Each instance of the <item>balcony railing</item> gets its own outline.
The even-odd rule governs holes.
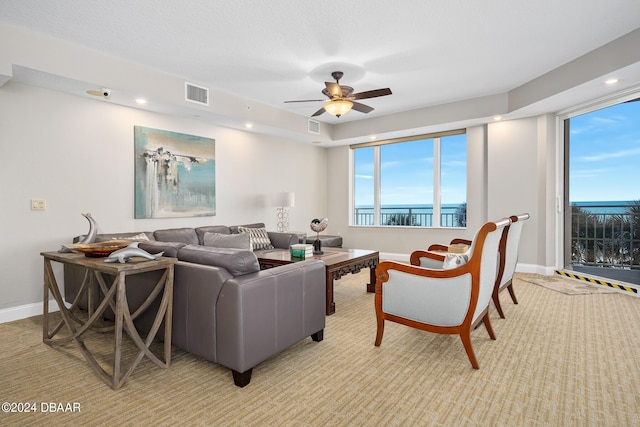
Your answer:
[[[417,207],[385,207],[381,208],[379,225],[400,226],[408,226],[429,227],[433,227],[433,208],[416,206]],[[462,227],[466,226],[466,205],[457,205],[455,206],[446,206],[441,208],[440,219],[440,227]],[[355,208],[354,217],[354,225],[374,225],[374,212],[373,208],[368,207],[364,208]]]
[[[640,212],[635,212],[626,206],[615,206],[605,205],[586,208],[572,206],[571,243],[572,263],[578,265],[635,269],[640,269]]]

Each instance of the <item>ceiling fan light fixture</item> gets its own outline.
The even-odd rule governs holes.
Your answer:
[[[337,117],[339,117],[344,114],[351,110],[353,103],[347,100],[335,100],[327,102],[324,106],[324,109],[329,113]]]

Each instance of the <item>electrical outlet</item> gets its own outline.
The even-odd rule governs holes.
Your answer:
[[[31,199],[31,210],[46,210],[46,200],[44,199]]]

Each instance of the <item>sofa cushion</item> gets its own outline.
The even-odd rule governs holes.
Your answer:
[[[181,248],[178,252],[178,260],[224,268],[233,276],[238,276],[259,271],[260,269],[257,257],[252,251],[246,250],[227,248],[219,248],[195,245],[188,245]]]
[[[248,233],[232,234],[223,234],[210,232],[206,232],[204,235],[203,245],[206,246],[224,248],[231,248],[248,250],[252,250],[250,236]]]
[[[251,241],[251,246],[252,250],[273,249],[274,247],[272,244],[267,232],[265,228],[261,228],[245,227],[239,226],[238,229],[239,233],[245,233],[249,234]]]
[[[178,252],[180,248],[186,246],[186,244],[179,242],[171,242],[149,241],[139,243],[139,248],[144,250],[151,254],[156,254],[160,252],[164,252],[163,256],[168,257],[176,258]]]
[[[255,223],[251,224],[239,225],[231,226],[229,227],[230,231],[232,234],[236,234],[240,233],[239,229],[240,227],[249,228],[266,228],[265,224],[263,223]]]
[[[204,244],[204,233],[209,232],[223,234],[231,234],[229,227],[224,225],[215,225],[213,226],[207,226],[199,227],[195,228],[195,230],[199,240],[199,244],[202,245]]]
[[[187,244],[199,245],[198,237],[194,228],[175,228],[171,229],[158,230],[154,231],[154,236],[156,240],[166,242],[179,242]]]

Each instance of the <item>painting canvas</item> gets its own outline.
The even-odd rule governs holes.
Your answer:
[[[215,169],[215,140],[208,138],[143,127],[134,126],[135,163],[135,218],[159,218],[209,216],[216,215]]]

